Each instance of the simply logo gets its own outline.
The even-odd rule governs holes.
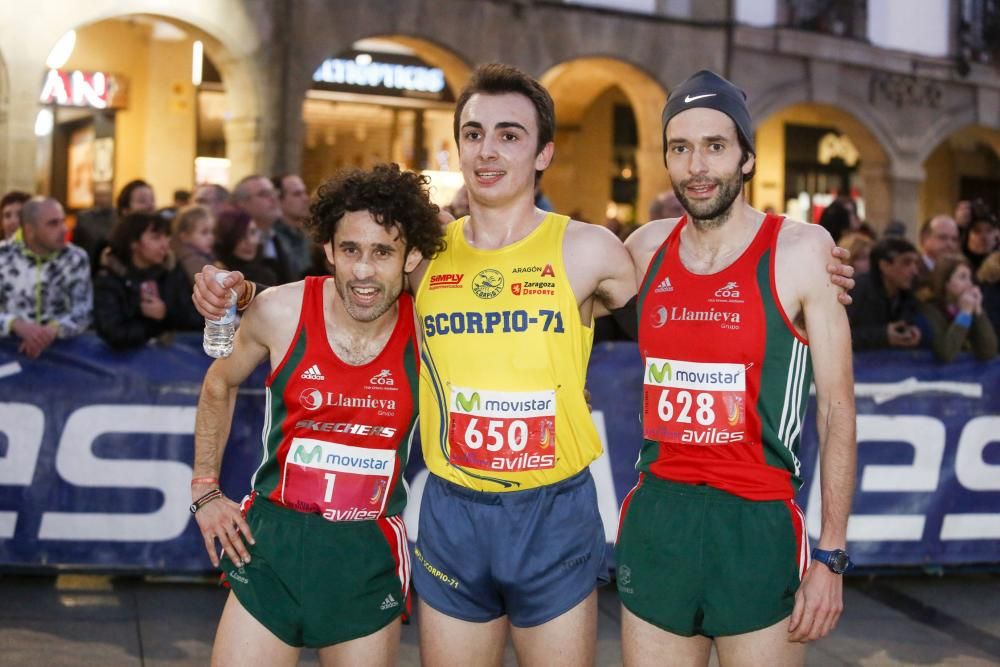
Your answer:
[[[618,570],[618,582],[622,584],[628,586],[631,582],[631,577],[632,573],[630,567],[626,565],[621,565]]]
[[[436,274],[431,276],[430,281],[430,290],[445,288],[460,288],[465,274]]]
[[[672,292],[674,288],[672,285],[669,277],[665,277],[658,285],[655,289],[653,293],[659,293]]]
[[[736,299],[740,298],[741,294],[738,284],[734,281],[730,281],[722,287],[715,291],[714,295],[718,298],[732,298]]]
[[[493,269],[484,269],[477,274],[472,282],[472,289],[475,295],[482,299],[490,299],[494,298],[501,293],[504,283],[504,278],[500,271]]]
[[[480,396],[479,392],[474,392],[467,400],[462,392],[457,392],[455,409],[468,413],[480,410],[481,404]]]
[[[394,380],[390,369],[382,369],[381,371],[371,378],[369,382],[374,385],[389,386],[394,386]]]
[[[322,447],[319,445],[314,446],[311,450],[307,451],[305,445],[299,444],[293,455],[293,461],[297,463],[303,463],[307,465],[311,464],[314,460],[318,463],[322,462],[323,452]]]
[[[300,376],[302,379],[319,380],[324,380],[325,378],[321,370],[318,366],[318,364],[314,364],[309,368],[304,371]]]
[[[665,380],[669,383],[672,379],[672,369],[669,362],[664,362],[657,369],[657,365],[651,362],[649,365],[646,381],[652,384],[662,384]]]
[[[399,606],[399,602],[389,593],[383,601],[380,606],[380,610],[385,611]]]
[[[324,397],[321,391],[313,388],[307,388],[301,392],[299,399],[302,406],[308,410],[317,410],[323,405]]]

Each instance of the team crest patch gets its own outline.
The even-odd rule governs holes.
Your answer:
[[[484,269],[477,274],[472,282],[472,289],[475,295],[482,299],[490,299],[494,298],[501,293],[504,283],[503,275],[497,270],[493,269]]]

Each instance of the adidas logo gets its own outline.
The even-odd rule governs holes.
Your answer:
[[[670,281],[669,277],[665,277],[654,290],[654,293],[659,293],[670,292],[674,289]]]
[[[303,379],[320,380],[324,380],[325,377],[316,363],[302,373],[300,377]]]
[[[380,610],[385,611],[399,606],[399,602],[389,593],[383,601],[380,606]]]

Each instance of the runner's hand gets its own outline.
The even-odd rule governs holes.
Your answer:
[[[847,263],[850,258],[850,253],[847,249],[837,246],[832,249],[831,253],[836,261],[827,265],[827,270],[831,275],[831,282],[844,290],[838,294],[838,299],[841,304],[846,306],[851,304],[854,301],[848,292],[855,286],[855,282],[853,278],[855,271],[853,267]]]
[[[205,541],[205,545],[211,561],[215,567],[219,567],[221,561],[214,541],[218,540],[220,545],[232,562],[239,566],[249,562],[251,558],[244,541],[254,544],[254,539],[247,523],[240,510],[240,505],[223,496],[204,505],[194,515]],[[205,492],[211,489],[206,487]]]
[[[247,286],[242,273],[237,271],[231,272],[226,278],[223,285],[219,285],[213,276],[221,270],[211,265],[205,265],[201,271],[195,275],[195,281],[192,299],[198,312],[207,319],[218,320],[223,316],[229,305],[231,295],[229,290],[235,290],[238,302]]]
[[[788,641],[805,643],[827,636],[835,627],[843,610],[843,577],[834,573],[823,563],[813,561],[806,572],[795,596],[795,602],[789,625]]]

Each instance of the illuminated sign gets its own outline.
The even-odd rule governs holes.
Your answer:
[[[443,69],[429,66],[418,58],[396,54],[376,54],[376,58],[369,54],[350,51],[338,57],[326,59],[315,71],[312,77],[316,88],[348,92],[360,92],[387,95],[423,97],[440,100],[452,100]]]
[[[46,76],[39,99],[42,104],[93,108],[97,109],[124,108],[127,103],[127,86],[124,78],[119,75],[100,72],[69,71],[50,69]]]

